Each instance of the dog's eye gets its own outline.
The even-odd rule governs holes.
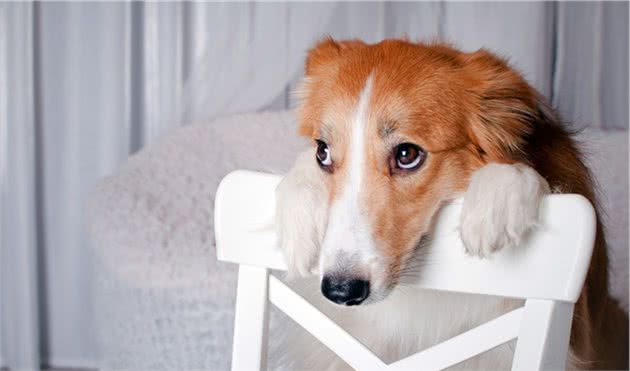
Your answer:
[[[316,140],[317,144],[317,148],[316,157],[318,163],[323,169],[327,171],[331,171],[332,161],[330,151],[327,144],[320,140]]]
[[[414,170],[418,168],[424,161],[426,154],[421,147],[411,143],[403,143],[394,148],[394,155],[396,163],[396,167],[403,170]]]

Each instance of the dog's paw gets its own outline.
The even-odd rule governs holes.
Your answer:
[[[296,161],[295,165],[279,184],[276,190],[276,229],[280,246],[283,251],[288,264],[289,276],[304,276],[316,273],[320,247],[325,231],[327,220],[327,209],[328,195],[321,171],[316,165],[314,149],[309,149],[301,154]]]
[[[517,245],[521,242],[526,233],[537,225],[539,208],[543,196],[549,192],[548,183],[532,168],[523,164],[497,164],[493,163],[485,166],[474,173],[468,188],[465,194],[460,223],[460,232],[463,243],[467,252],[473,256],[486,257],[496,250]]]

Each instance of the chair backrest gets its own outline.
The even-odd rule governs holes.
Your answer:
[[[518,338],[512,369],[550,369],[565,368],[573,307],[579,296],[589,265],[595,238],[595,213],[589,202],[580,195],[549,195],[542,204],[540,225],[520,247],[499,251],[489,259],[470,258],[465,254],[458,232],[461,201],[456,201],[442,208],[434,224],[431,242],[423,271],[415,284],[420,288],[493,295],[525,299],[524,306],[428,349],[402,360],[387,365],[355,339],[277,279],[269,274],[269,269],[286,270],[286,264],[277,246],[274,228],[275,189],[282,177],[247,171],[236,171],[226,176],[218,187],[215,203],[215,234],[218,260],[240,264],[232,370],[265,368],[268,301],[276,305],[356,369],[443,369],[511,340]]]

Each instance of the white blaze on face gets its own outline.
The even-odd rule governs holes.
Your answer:
[[[321,274],[348,273],[360,273],[364,275],[363,279],[369,279],[369,267],[376,257],[376,251],[372,237],[372,232],[367,219],[366,210],[361,200],[362,187],[364,186],[364,178],[366,162],[366,131],[368,116],[369,103],[372,91],[372,77],[370,74],[361,93],[352,118],[350,147],[346,151],[346,176],[339,195],[333,202],[330,212],[326,234],[323,242],[320,263],[320,270]]]

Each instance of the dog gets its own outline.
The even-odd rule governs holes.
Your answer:
[[[277,234],[292,276],[315,278],[298,280],[299,291],[385,361],[394,361],[440,342],[522,305],[518,300],[471,295],[425,291],[405,286],[405,277],[418,268],[413,262],[429,235],[432,220],[442,205],[463,195],[460,235],[467,254],[485,259],[498,250],[517,246],[537,223],[541,199],[550,192],[581,193],[597,208],[594,182],[575,141],[542,96],[503,59],[483,49],[468,54],[443,43],[415,43],[404,40],[387,40],[371,45],[358,40],[336,41],[329,37],[316,44],[307,54],[304,79],[297,91],[299,134],[312,139],[313,145],[300,155],[277,189]],[[586,282],[574,310],[568,369],[628,369],[628,317],[608,294],[607,253],[603,228],[598,216],[596,242]],[[282,350],[286,369],[344,369],[348,366],[309,337],[287,335]],[[512,341],[454,367],[462,369],[510,369],[514,348]]]

